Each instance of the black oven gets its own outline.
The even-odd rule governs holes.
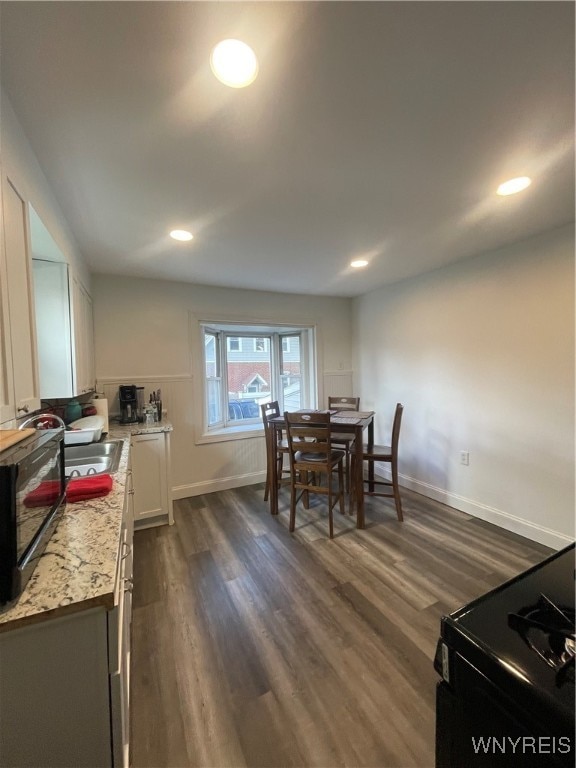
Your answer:
[[[437,686],[436,711],[436,768],[543,768],[573,768],[575,753],[575,719],[574,715],[576,642],[574,624],[575,577],[575,551],[573,544],[443,619],[434,666],[443,679]]]
[[[64,507],[66,484],[64,469],[64,429],[46,429],[37,431],[33,435],[0,454],[0,606],[4,606],[18,598],[21,593],[57,524]]]

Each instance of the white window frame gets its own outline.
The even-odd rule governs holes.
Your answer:
[[[281,370],[282,352],[282,337],[300,335],[301,395],[301,403],[303,408],[315,408],[318,399],[317,390],[316,357],[316,330],[314,326],[308,325],[293,327],[266,325],[249,325],[199,320],[199,325],[202,354],[204,355],[204,333],[218,334],[219,342],[216,346],[220,353],[219,369],[222,382],[220,391],[222,420],[216,424],[209,424],[206,370],[206,359],[203,360],[203,375],[200,381],[203,406],[204,421],[202,431],[197,437],[196,442],[201,443],[249,437],[264,433],[261,418],[243,419],[239,425],[236,420],[228,420],[228,391],[227,372],[228,364],[228,338],[256,337],[269,339],[272,369],[270,400],[278,400],[281,408],[283,395]]]

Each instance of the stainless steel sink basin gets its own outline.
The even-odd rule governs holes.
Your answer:
[[[114,473],[118,468],[122,451],[123,441],[111,439],[105,441],[83,445],[73,445],[65,446],[65,473],[67,477],[73,477],[95,475],[106,473]]]

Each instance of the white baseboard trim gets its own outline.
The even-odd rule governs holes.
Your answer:
[[[412,477],[400,474],[400,482],[402,486],[475,517],[554,549],[559,550],[571,544],[573,539],[561,533],[518,517],[514,515],[448,491]],[[172,495],[174,500],[265,482],[265,471],[177,486],[172,489]],[[377,473],[386,479],[390,479],[390,472],[385,466],[376,464]]]
[[[448,491],[406,475],[399,474],[399,480],[401,485],[423,495],[502,528],[557,550],[561,549],[572,543],[574,539],[566,535],[503,511]],[[390,479],[390,472],[386,465],[376,465],[379,474],[386,479]]]
[[[172,489],[172,498],[176,500],[219,491],[265,482],[266,476],[266,471],[261,471],[242,475],[177,486]]]

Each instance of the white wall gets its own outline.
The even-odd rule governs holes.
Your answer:
[[[6,92],[0,89],[0,160],[4,171],[24,200],[31,203],[47,229],[62,252],[67,263],[72,266],[87,289],[90,290],[90,272],[81,254],[71,231],[51,190],[35,155],[14,112]]]
[[[175,497],[179,498],[260,481],[265,470],[265,449],[263,436],[208,444],[197,444],[202,425],[200,336],[198,326],[199,320],[256,322],[294,325],[313,324],[317,330],[318,370],[320,405],[326,400],[325,385],[333,389],[340,379],[351,385],[351,300],[228,289],[157,280],[124,278],[115,276],[95,275],[93,279],[97,374],[98,386],[110,395],[116,393],[119,383],[143,385],[147,391],[161,387],[163,403],[174,426],[172,437],[172,485]]]
[[[570,226],[365,295],[354,302],[354,338],[357,355],[355,373],[362,405],[378,411],[377,431],[379,440],[387,440],[396,401],[405,405],[400,444],[401,483],[462,510],[551,546],[561,547],[574,538],[574,231]],[[470,466],[460,465],[461,450],[470,451]]]

